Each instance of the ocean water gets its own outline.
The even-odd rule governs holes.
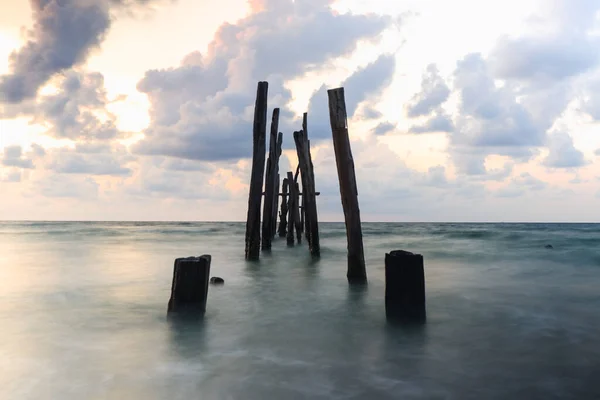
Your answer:
[[[369,285],[365,289],[349,288],[346,279],[346,246],[344,224],[321,223],[322,258],[313,263],[305,245],[288,248],[283,240],[276,240],[271,254],[263,254],[260,263],[244,262],[244,223],[72,223],[0,222],[0,399],[169,399],[600,399],[600,225],[538,224],[363,224]],[[428,323],[420,327],[393,327],[386,324],[384,308],[384,252],[400,249],[418,252],[425,256]],[[173,321],[166,318],[174,258],[202,254],[213,255],[211,274],[225,278],[225,286],[209,288],[207,313],[202,321]]]

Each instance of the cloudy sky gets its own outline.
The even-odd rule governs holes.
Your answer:
[[[301,126],[301,113],[308,112],[321,220],[342,220],[342,213],[327,110],[327,88],[345,86],[362,215],[364,221],[600,221],[600,0],[337,0],[53,0],[1,1],[0,21],[0,219],[85,220],[245,220],[247,203],[254,99],[258,80],[269,81],[269,108],[281,107],[280,130],[285,134],[281,171],[296,169],[292,132]]]

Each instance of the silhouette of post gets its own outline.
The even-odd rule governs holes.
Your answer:
[[[284,178],[282,182],[282,201],[280,215],[280,220],[278,233],[280,238],[286,237],[287,229],[288,221],[287,223],[288,209],[288,179]]]
[[[199,257],[177,258],[174,264],[174,268],[171,295],[168,305],[168,313],[180,312],[199,313],[204,313],[206,309],[207,297],[209,282],[211,259],[211,255],[203,255]]]
[[[277,175],[277,168],[279,160],[277,146],[278,138],[279,108],[275,108],[273,111],[271,126],[269,145],[269,156],[267,160],[267,170],[265,176],[265,196],[263,206],[262,235],[262,249],[267,250],[271,249],[271,243],[273,235],[273,208],[275,205],[276,192],[275,191]]]
[[[311,255],[318,257],[320,253],[317,212],[316,203],[315,187],[313,179],[314,175],[311,170],[309,143],[304,131],[296,131],[294,136],[302,179],[302,191],[303,209],[306,226],[307,239]]]
[[[348,130],[344,88],[328,90],[330,120],[340,189],[341,199],[344,212],[348,246],[348,259],[347,278],[350,283],[366,283],[367,279],[362,238],[362,232],[358,199],[358,194],[355,171]]]
[[[288,192],[289,190],[288,203],[288,212],[287,231],[287,235],[286,237],[288,245],[293,246],[294,244],[294,239],[295,217],[296,215],[295,210],[295,206],[296,194],[295,196],[296,186],[292,172],[287,172]]]
[[[245,243],[246,241],[245,256],[246,260],[258,260],[260,255],[260,210],[262,195],[262,187],[264,175],[265,161],[265,143],[267,120],[267,106],[268,86],[267,82],[258,82],[253,129],[253,157],[249,195],[246,230]]]

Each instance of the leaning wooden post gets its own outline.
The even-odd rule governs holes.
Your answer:
[[[203,255],[198,257],[179,258],[175,260],[174,267],[171,295],[168,305],[168,313],[182,312],[197,313],[201,314],[205,312],[206,308],[210,271],[211,259],[211,255]]]
[[[293,246],[294,244],[294,238],[295,216],[295,212],[294,203],[296,198],[295,194],[296,186],[293,177],[292,172],[288,172],[287,174],[288,188],[289,192],[288,201],[288,206],[287,237],[287,244]]]
[[[348,245],[348,262],[347,277],[350,283],[366,283],[367,279],[365,264],[357,186],[355,172],[348,131],[346,107],[345,103],[344,88],[328,90],[330,120],[340,189],[341,199],[344,212]]]
[[[316,199],[317,194],[315,180],[314,169],[311,152],[310,141],[308,138],[307,113],[303,113],[303,125],[304,139],[306,143],[307,160],[309,177],[309,190],[311,202],[309,207],[311,216],[309,221],[310,225],[307,229],[311,229],[309,234],[310,240],[309,242],[311,250],[311,254],[314,256],[320,256],[320,243],[319,234],[318,215]]]
[[[386,316],[389,321],[410,322],[424,322],[426,318],[426,308],[424,266],[423,257],[422,255],[400,250],[385,253],[385,302]]]
[[[258,84],[253,127],[253,157],[249,195],[246,231],[246,235],[245,239],[246,243],[245,256],[247,260],[258,260],[260,253],[260,208],[262,196],[262,187],[264,175],[265,161],[265,141],[267,121],[267,106],[268,86],[268,82],[259,82]]]
[[[278,232],[280,238],[286,237],[287,227],[288,203],[288,179],[284,178],[282,182],[282,201],[280,215],[280,222]]]
[[[262,233],[262,249],[267,250],[271,249],[272,231],[273,221],[272,223],[273,213],[273,208],[275,204],[275,187],[276,183],[278,159],[277,154],[277,143],[279,116],[280,110],[276,107],[273,111],[271,126],[269,146],[269,156],[267,162],[267,170],[265,176],[265,196],[263,206]]]

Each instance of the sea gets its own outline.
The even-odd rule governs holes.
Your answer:
[[[569,224],[363,223],[368,286],[349,286],[346,277],[347,253],[344,223],[320,223],[321,258],[313,261],[305,243],[288,248],[284,239],[275,239],[271,253],[263,253],[259,262],[244,261],[245,223],[51,222],[1,222],[0,227],[0,400],[142,399],[146,400],[245,399],[600,399],[600,224]],[[422,325],[392,325],[386,322],[384,300],[384,256],[391,250],[406,250],[424,255],[428,320]],[[203,319],[185,320],[166,318],[175,258],[212,254],[211,275],[224,278],[225,285],[209,287],[207,310]]]

